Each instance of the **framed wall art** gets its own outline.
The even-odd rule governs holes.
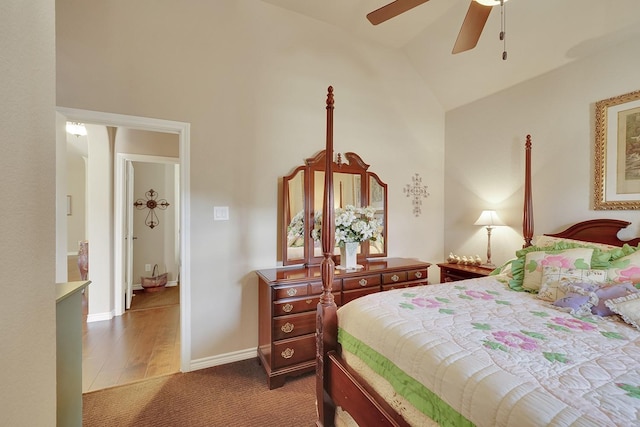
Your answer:
[[[595,112],[595,164],[594,209],[599,210],[629,210],[640,209],[640,90],[596,102]]]

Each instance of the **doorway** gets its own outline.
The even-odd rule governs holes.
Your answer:
[[[125,129],[175,134],[178,138],[178,151],[179,155],[177,164],[179,184],[179,188],[176,193],[179,199],[178,243],[179,261],[177,267],[180,283],[180,371],[185,372],[190,370],[190,342],[191,338],[189,318],[190,310],[190,254],[189,250],[190,230],[187,221],[189,217],[189,159],[190,127],[187,123],[74,109],[60,107],[56,110],[68,121],[108,127],[108,134]],[[118,163],[114,156],[114,150],[108,149],[107,155],[110,159],[111,183],[108,187],[114,204],[104,212],[98,213],[110,219],[106,238],[90,243],[89,258],[89,265],[104,266],[109,269],[106,279],[94,280],[90,273],[91,284],[89,294],[97,294],[101,305],[92,313],[90,303],[88,318],[95,320],[105,320],[124,314],[126,301],[124,297],[126,289],[125,275],[124,248],[125,226],[122,214],[125,205],[124,192],[116,197],[116,193],[125,185],[122,175],[118,169]],[[95,258],[96,253],[100,254],[100,258]],[[88,205],[91,205],[91,193]],[[58,197],[67,197],[63,194]]]

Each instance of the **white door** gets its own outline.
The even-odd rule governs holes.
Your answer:
[[[126,159],[126,169],[125,178],[126,182],[125,213],[125,279],[126,283],[125,300],[125,310],[130,309],[133,295],[132,289],[133,287],[133,246],[135,238],[133,231],[133,206],[134,170],[132,161]]]

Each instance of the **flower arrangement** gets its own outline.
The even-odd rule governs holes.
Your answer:
[[[300,210],[292,219],[287,229],[287,239],[289,247],[296,247],[303,246],[304,240],[303,236],[304,234],[304,211]]]
[[[335,243],[337,246],[344,247],[345,243],[354,242],[361,242],[369,240],[374,241],[380,238],[382,226],[379,220],[375,218],[376,209],[373,207],[357,208],[351,205],[347,205],[344,209],[338,207],[335,211]],[[321,236],[321,212],[316,212],[314,219],[314,227],[312,231],[312,237],[315,241],[319,241]]]

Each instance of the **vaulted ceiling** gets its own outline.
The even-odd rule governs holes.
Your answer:
[[[630,39],[640,40],[640,0],[510,0],[505,4],[507,61],[502,59],[504,46],[498,35],[501,29],[501,10],[498,5],[492,10],[478,44],[474,49],[453,55],[451,51],[471,0],[431,0],[377,26],[372,25],[366,18],[366,14],[392,1],[390,0],[261,0],[267,3],[334,25],[355,36],[404,52],[447,111],[550,71],[569,62],[589,55]],[[631,54],[639,54],[640,48]]]

